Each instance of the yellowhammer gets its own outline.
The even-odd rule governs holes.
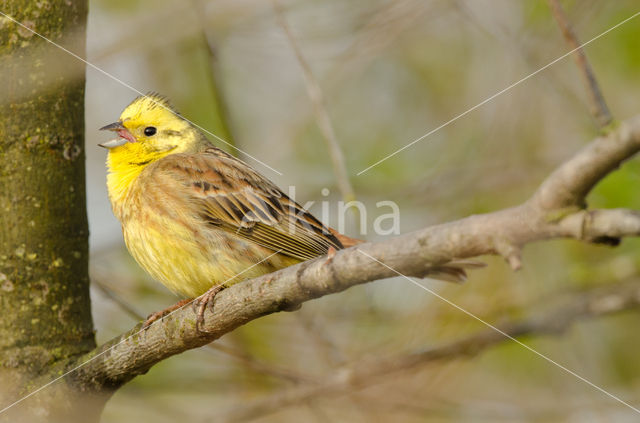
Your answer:
[[[361,241],[344,236],[329,228],[289,198],[275,185],[245,163],[213,146],[202,132],[180,116],[163,96],[152,94],[136,98],[122,113],[118,121],[100,129],[115,131],[120,137],[99,145],[109,149],[107,164],[109,171],[107,181],[109,196],[114,213],[121,223],[126,245],[134,258],[149,274],[173,291],[187,297],[197,297],[209,291],[201,305],[199,321],[206,304],[222,287],[326,254],[331,248],[340,249],[354,245]],[[441,279],[464,280],[464,270],[454,265],[433,269]],[[184,301],[164,311],[150,316],[147,325],[170,310],[184,305]]]

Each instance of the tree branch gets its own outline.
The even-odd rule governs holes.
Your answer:
[[[577,37],[558,0],[548,0],[551,10],[566,41],[571,48],[576,50],[574,56],[577,65],[580,70],[588,92],[591,105],[592,113],[600,128],[604,128],[612,122],[612,117],[608,107],[605,101],[594,73],[584,51]]]
[[[295,383],[310,382],[314,380],[311,377],[303,374],[294,372],[287,369],[278,367],[258,360],[248,354],[234,348],[217,343],[211,343],[206,345],[208,351],[215,354],[216,352],[227,356],[235,360],[247,368],[259,373],[283,380]],[[145,316],[140,312],[136,308],[113,291],[103,280],[106,276],[96,277],[94,271],[91,279],[92,283],[110,300],[136,321],[142,321],[146,320]]]
[[[471,357],[480,354],[493,346],[511,339],[492,329],[485,329],[474,334],[444,345],[415,352],[379,359],[361,360],[331,372],[332,376],[319,383],[292,388],[242,406],[231,405],[226,413],[222,413],[217,417],[219,421],[232,422],[245,421],[279,411],[288,406],[295,406],[314,400],[343,395],[379,383],[390,380],[389,375],[416,369],[431,363]],[[509,322],[499,326],[500,330],[512,337],[520,337],[526,335],[560,335],[581,319],[599,317],[640,307],[640,280],[636,279],[629,282],[619,282],[614,284],[564,296],[551,307],[542,307],[526,319]]]
[[[636,116],[620,126],[610,134],[598,138],[583,148],[578,154],[555,170],[543,183],[534,196],[534,200],[540,207],[548,209],[576,206],[583,206],[583,200],[593,187],[608,174],[619,167],[622,162],[637,153],[639,149],[638,142],[640,138],[640,116]]]
[[[640,212],[622,209],[586,211],[582,209],[589,190],[602,178],[640,150],[640,115],[620,124],[616,131],[593,141],[549,176],[532,198],[519,206],[491,213],[473,216],[423,229],[383,241],[367,243],[336,252],[332,257],[322,257],[234,285],[216,296],[213,308],[206,311],[203,332],[196,331],[196,309],[186,307],[141,331],[140,325],[68,365],[72,367],[87,362],[69,376],[79,389],[97,391],[116,388],[142,373],[161,360],[189,349],[204,345],[254,319],[272,313],[297,309],[306,301],[343,290],[355,285],[396,275],[395,270],[407,276],[425,277],[437,266],[452,260],[487,254],[515,255],[526,243],[556,238],[569,238],[590,242],[611,242],[622,236],[640,236]],[[385,263],[389,268],[370,259],[367,255]]]
[[[317,124],[327,144],[327,147],[331,158],[337,183],[343,199],[346,203],[355,199],[355,194],[347,172],[344,156],[336,136],[332,122],[326,109],[324,96],[319,84],[313,74],[311,67],[305,59],[299,46],[288,25],[283,12],[277,0],[272,1],[276,18],[278,23],[283,30],[291,45],[297,59],[303,71],[307,92],[312,102],[315,116]]]
[[[217,127],[221,137],[225,139],[232,148],[228,151],[236,157],[240,151],[237,147],[237,142],[233,128],[233,123],[229,109],[227,99],[223,89],[224,85],[222,81],[222,70],[220,64],[217,50],[207,30],[207,25],[205,19],[206,12],[201,0],[192,0],[193,8],[196,12],[196,16],[199,26],[202,42],[206,50],[208,58],[208,65],[205,70],[209,83],[211,93],[211,97],[214,104]]]

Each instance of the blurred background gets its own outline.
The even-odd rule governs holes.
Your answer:
[[[169,97],[182,115],[267,164],[281,175],[240,153],[256,169],[285,189],[294,184],[298,202],[317,201],[310,211],[321,215],[319,200],[332,200],[327,224],[333,223],[341,195],[327,143],[316,122],[324,112],[330,117],[356,199],[367,205],[367,239],[378,239],[371,226],[377,214],[390,212],[375,206],[386,199],[399,204],[401,232],[514,205],[526,199],[548,173],[598,134],[578,69],[570,56],[366,172],[359,172],[569,51],[545,0],[281,1],[280,21],[272,3],[254,0],[90,0],[87,60],[141,92],[156,91]],[[639,416],[633,411],[509,339],[380,375],[375,373],[377,359],[400,363],[409,356],[487,331],[485,325],[401,278],[367,284],[305,304],[299,311],[268,316],[245,325],[211,345],[167,359],[117,392],[104,411],[103,422],[155,421],[355,421],[633,421]],[[546,315],[559,298],[569,303],[595,288],[636,281],[640,267],[639,240],[626,240],[616,249],[557,240],[525,247],[522,270],[513,273],[501,258],[486,257],[488,268],[473,272],[464,287],[426,279],[423,284],[466,310],[494,324],[532,319]],[[105,187],[105,151],[96,145],[110,137],[97,128],[114,121],[137,92],[89,67],[86,92],[87,164],[93,309],[99,343],[130,329],[138,318],[171,305],[179,299],[148,277],[126,253],[118,221],[112,215]],[[523,342],[627,402],[640,405],[639,311],[629,310],[614,315],[577,321],[562,332],[520,338]],[[614,118],[622,120],[640,113],[640,21],[637,17],[590,44],[586,50]],[[637,1],[562,1],[579,39],[585,42],[639,11]],[[640,208],[638,161],[633,159],[599,185],[589,198],[591,206]],[[308,67],[324,98],[324,108],[314,108],[303,68]],[[353,369],[370,362],[359,384],[349,382]],[[347,222],[347,234],[360,237],[355,217]],[[214,140],[221,148],[234,152],[229,146]]]

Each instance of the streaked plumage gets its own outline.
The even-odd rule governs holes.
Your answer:
[[[221,283],[228,285],[325,254],[331,248],[339,249],[344,247],[340,239],[351,240],[334,233],[284,194],[280,189],[245,163],[212,146],[203,134],[185,120],[179,117],[164,98],[153,95],[135,99],[123,112],[118,122],[104,128],[117,131],[121,139],[102,144],[110,148],[108,159],[108,190],[114,213],[121,222],[126,244],[132,255],[145,270],[172,290],[185,296],[194,297]],[[149,127],[157,128],[155,134],[147,136],[144,132]],[[248,270],[253,265],[275,253],[280,252]]]
[[[126,244],[132,255],[146,271],[173,291],[188,297],[195,297],[220,284],[226,286],[306,260],[327,254],[331,248],[338,249],[356,244],[360,241],[344,236],[328,228],[290,199],[276,186],[245,163],[213,146],[199,130],[178,115],[165,98],[157,95],[137,97],[122,113],[118,122],[101,128],[118,132],[119,138],[100,144],[109,149],[107,186],[114,213],[121,223]],[[429,276],[459,282],[465,279],[464,267],[478,267],[476,262],[455,262],[433,269]],[[212,290],[207,295],[216,295]]]

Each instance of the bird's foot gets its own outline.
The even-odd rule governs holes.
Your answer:
[[[199,332],[208,332],[202,329],[204,322],[204,315],[207,305],[214,299],[217,294],[225,288],[225,286],[221,284],[215,286],[210,289],[205,293],[196,299],[195,302],[198,307],[196,322],[196,330]],[[210,304],[213,305],[213,303]]]
[[[161,319],[174,311],[179,309],[183,307],[193,301],[193,299],[184,299],[169,307],[161,311],[155,312],[149,315],[144,323],[142,327],[144,329],[148,328],[154,322]]]

